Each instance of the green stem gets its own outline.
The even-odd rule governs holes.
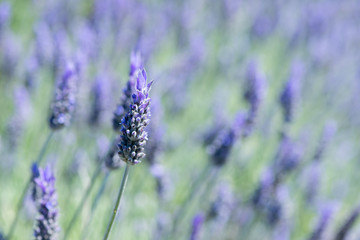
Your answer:
[[[102,160],[98,165],[93,175],[92,176],[90,183],[85,192],[74,214],[65,232],[64,237],[63,239],[66,240],[68,237],[70,233],[72,228],[75,224],[75,223],[85,204],[94,186],[98,176],[99,176],[101,172]]]
[[[8,240],[10,240],[12,237],[15,230],[20,216],[20,212],[22,208],[23,204],[27,191],[30,186],[32,180],[32,176],[30,176],[30,177],[22,191],[21,197],[20,198],[17,204],[16,210],[16,214],[15,218],[12,223],[8,234],[6,238]],[[54,131],[51,131],[48,136],[41,149],[37,158],[35,162],[38,165],[40,165],[42,161],[44,155],[50,141],[53,135]]]
[[[111,219],[110,220],[107,230],[104,237],[104,240],[106,240],[109,238],[110,234],[113,224],[118,212],[121,199],[122,196],[125,189],[126,183],[127,182],[130,165],[128,164],[127,163],[123,177],[118,195],[116,202]]]

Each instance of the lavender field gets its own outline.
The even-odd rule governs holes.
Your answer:
[[[337,1],[333,0],[275,0],[271,1],[229,0],[147,0],[141,1],[119,0],[0,0],[0,240],[111,240],[176,240],[180,239],[199,240],[360,240],[360,173],[360,2],[356,0]]]

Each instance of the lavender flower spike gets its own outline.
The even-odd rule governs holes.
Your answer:
[[[237,139],[240,134],[240,130],[241,131],[245,121],[244,115],[241,113],[239,113],[236,118],[234,123],[232,127],[226,131],[222,132],[208,149],[208,151],[210,155],[212,164],[213,164],[218,167],[220,167],[224,165],[227,161],[230,154],[231,150]]]
[[[341,227],[337,233],[334,239],[335,240],[344,240],[351,229],[355,224],[356,221],[359,216],[360,212],[360,206],[359,206],[354,209],[351,214],[345,222]]]
[[[251,129],[258,114],[260,105],[264,97],[266,81],[265,76],[260,70],[257,62],[253,60],[249,63],[247,71],[246,80],[246,86],[245,91],[243,96],[245,100],[249,103],[250,107],[246,122],[248,132],[251,132]],[[244,134],[250,134],[246,133]]]
[[[76,100],[76,96],[78,81],[78,70],[74,63],[69,63],[65,71],[62,76],[58,81],[53,102],[51,106],[51,114],[49,120],[50,129],[57,130],[69,125],[71,120],[72,115],[75,110]]]
[[[130,105],[130,109],[126,114],[122,120],[121,134],[120,138],[120,142],[118,145],[119,149],[118,153],[121,159],[127,163],[133,165],[137,164],[141,162],[141,158],[145,157],[144,147],[148,139],[147,133],[144,128],[149,124],[150,110],[149,106],[150,102],[149,93],[153,82],[148,83],[146,73],[144,69],[140,72],[139,72],[136,80],[135,91],[132,95],[132,104]]]
[[[41,194],[40,198],[36,200],[37,207],[39,215],[36,220],[36,224],[34,230],[34,236],[36,240],[57,240],[57,233],[59,232],[58,219],[58,208],[57,195],[55,189],[55,178],[49,166],[44,169],[39,168],[39,175],[34,181],[39,190]]]
[[[294,63],[292,67],[291,74],[289,78],[284,87],[283,91],[280,96],[280,103],[282,107],[284,120],[286,123],[290,123],[293,119],[296,106],[299,96],[300,88],[300,82],[302,78],[303,72],[303,68],[301,64],[299,63]]]
[[[330,221],[333,213],[333,208],[329,206],[330,207],[326,207],[322,212],[319,220],[314,230],[311,234],[309,238],[309,240],[319,240],[324,239],[324,236],[323,236],[326,229],[329,224]]]
[[[199,239],[199,235],[201,227],[205,219],[204,215],[202,214],[197,214],[193,219],[192,225],[192,229],[191,233],[190,240],[195,240]]]

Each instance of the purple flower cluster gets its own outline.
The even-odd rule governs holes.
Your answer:
[[[291,172],[297,168],[300,163],[302,156],[303,152],[299,145],[300,144],[295,143],[289,136],[285,135],[284,135],[280,143],[278,151],[276,156],[275,159],[273,167],[273,171],[275,175],[276,181],[280,181],[281,178],[287,175]]]
[[[239,136],[245,121],[244,115],[241,113],[239,113],[236,118],[232,127],[227,130],[224,130],[220,133],[219,134],[214,141],[210,147],[209,145],[208,151],[210,155],[210,159],[213,165],[219,167],[223,166],[227,161],[231,152],[232,148]]]
[[[119,149],[118,153],[121,159],[127,163],[134,165],[140,163],[142,158],[145,157],[144,147],[148,139],[147,133],[144,128],[149,124],[150,110],[149,106],[150,104],[149,92],[151,88],[152,82],[148,83],[146,73],[144,69],[138,73],[136,81],[135,90],[132,96],[132,104],[130,105],[130,109],[123,118],[121,123],[121,127],[120,142],[118,145]]]
[[[264,97],[266,80],[264,74],[260,70],[257,62],[253,60],[249,63],[247,71],[246,80],[246,84],[244,94],[244,99],[249,103],[250,107],[246,121],[246,130],[244,134],[247,136],[250,133],[259,110],[260,105]]]
[[[59,231],[58,220],[58,207],[57,196],[55,188],[55,178],[53,173],[49,166],[48,166],[43,169],[42,168],[36,169],[38,167],[34,166],[33,169],[36,172],[34,180],[35,186],[38,190],[38,195],[36,199],[34,199],[37,207],[38,213],[38,217],[36,218],[36,222],[34,230],[34,235],[35,239],[40,240],[56,240]]]
[[[76,104],[76,95],[78,83],[78,70],[74,63],[69,63],[65,71],[62,76],[58,81],[53,101],[51,105],[51,112],[49,120],[49,124],[50,128],[54,130],[58,130],[70,124],[72,115],[74,113]]]

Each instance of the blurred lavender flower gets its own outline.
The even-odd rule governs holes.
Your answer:
[[[122,95],[120,100],[120,104],[118,104],[115,111],[114,110],[113,123],[113,129],[118,132],[121,128],[121,123],[122,119],[129,110],[130,105],[132,102],[132,93],[135,91],[136,77],[138,73],[143,67],[143,61],[140,53],[138,52],[132,52],[130,60],[130,66],[129,79],[127,83],[125,88],[123,90],[123,95]]]
[[[273,170],[269,169],[263,175],[258,187],[253,193],[251,201],[254,208],[264,215],[268,224],[272,226],[277,224],[282,216],[283,212],[283,208],[282,193],[283,188],[280,188],[279,182],[274,174]]]
[[[39,189],[37,185],[36,184],[35,179],[39,178],[40,174],[40,171],[38,165],[35,163],[33,163],[31,167],[31,181],[33,185],[31,193],[31,197],[34,202],[36,202],[41,196],[41,192],[39,192]]]
[[[203,135],[203,143],[204,147],[210,147],[219,136],[219,135],[225,127],[224,125],[217,125],[215,122],[215,125],[209,128]]]
[[[334,240],[344,240],[351,229],[355,224],[359,216],[360,212],[360,207],[358,206],[352,211],[350,215],[339,229],[337,233],[334,238]]]
[[[39,189],[41,194],[40,198],[36,200],[37,207],[39,215],[36,220],[36,224],[34,230],[34,235],[35,239],[42,240],[53,240],[57,239],[57,234],[60,230],[58,224],[58,207],[57,196],[55,188],[55,178],[52,171],[48,165],[45,169],[39,168],[39,175],[34,181]]]
[[[215,166],[220,167],[224,165],[227,161],[231,150],[237,139],[244,124],[244,115],[241,113],[239,113],[236,118],[231,128],[227,130],[225,130],[221,133],[219,135],[212,145],[207,149],[209,154],[210,154],[211,161]]]
[[[275,176],[274,176],[272,171],[268,170],[262,175],[259,184],[257,188],[254,192],[251,200],[253,205],[256,207],[261,206],[264,201],[265,196],[270,195],[275,191],[276,185]]]
[[[294,117],[294,113],[299,96],[300,92],[300,82],[302,78],[303,72],[303,66],[299,63],[294,63],[292,66],[291,73],[289,78],[285,84],[284,88],[280,96],[280,103],[282,107],[283,113],[283,117],[285,122],[288,123],[292,122]]]
[[[69,125],[71,120],[72,115],[75,110],[76,100],[76,95],[78,84],[78,70],[73,62],[69,62],[66,69],[61,78],[59,78],[57,84],[54,96],[53,102],[51,105],[51,112],[49,120],[50,129],[57,130]]]
[[[250,107],[246,121],[246,126],[244,131],[244,135],[247,136],[250,134],[257,116],[258,115],[259,107],[264,97],[266,80],[264,74],[260,70],[257,62],[253,60],[249,64],[247,69],[246,80],[246,84],[244,94],[244,99],[249,103]]]
[[[267,7],[258,12],[254,19],[254,21],[251,29],[251,33],[256,37],[260,38],[264,38],[268,36],[274,31],[278,24],[278,20],[279,16],[276,4],[271,5]]]
[[[215,102],[213,105],[213,120],[211,125],[207,127],[201,135],[201,140],[203,144],[204,147],[206,148],[210,147],[217,138],[221,132],[225,129],[228,124],[227,117],[225,113],[223,111],[222,104],[224,103],[220,102]]]
[[[1,231],[0,233],[0,240],[6,240],[3,234],[2,233]]]
[[[0,5],[0,42],[1,40],[3,35],[6,28],[7,28],[9,20],[11,17],[11,4],[8,2],[1,2]]]
[[[85,22],[78,26],[76,30],[77,30],[76,34],[77,40],[77,46],[81,46],[82,50],[84,53],[86,58],[90,60],[94,60],[99,56],[100,48],[98,40],[96,35],[93,29],[89,24]]]
[[[201,214],[197,214],[193,219],[192,224],[192,228],[190,238],[190,240],[197,240],[199,239],[200,231],[205,219],[204,215],[200,213]]]
[[[110,99],[109,98],[111,90],[110,82],[108,81],[107,77],[103,75],[104,76],[98,76],[95,80],[92,87],[92,96],[93,96],[89,121],[91,125],[95,126],[101,123],[103,118],[104,118],[104,112],[108,107],[110,103]]]
[[[309,240],[319,240],[324,239],[323,235],[328,225],[333,213],[333,208],[329,206],[328,206],[323,209],[319,220],[316,226],[311,234],[309,238]]]
[[[207,213],[207,220],[211,220],[213,219],[217,220],[217,225],[222,224],[226,224],[229,219],[230,219],[232,211],[234,210],[234,203],[235,205],[234,197],[229,185],[227,184],[221,184],[218,189],[217,195],[215,201],[213,201],[208,212]]]
[[[278,223],[283,213],[283,208],[281,203],[278,199],[277,197],[273,197],[269,199],[268,200],[263,208],[264,212],[266,215],[266,219],[269,225],[270,224],[272,226]]]
[[[299,144],[296,143],[286,135],[284,135],[280,143],[278,151],[276,155],[275,160],[273,167],[273,170],[275,175],[276,181],[280,181],[281,178],[287,175],[298,167],[302,158],[303,154],[303,152],[299,145]]]
[[[150,110],[149,106],[150,102],[149,93],[153,82],[148,83],[146,73],[144,69],[140,72],[138,74],[134,92],[132,95],[133,102],[130,107],[130,110],[126,114],[122,120],[121,126],[121,139],[118,145],[119,149],[118,153],[121,159],[127,163],[133,165],[137,164],[141,162],[141,158],[145,157],[144,147],[148,139],[147,133],[144,128],[149,124]]]

